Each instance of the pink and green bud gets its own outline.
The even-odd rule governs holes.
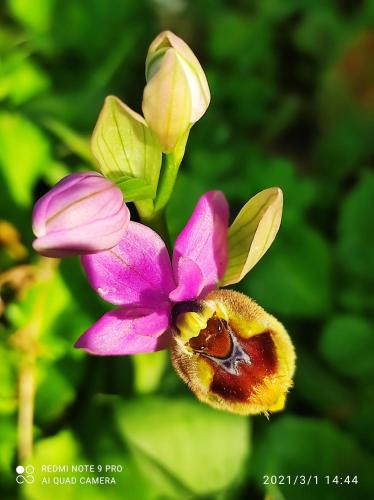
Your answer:
[[[36,203],[33,212],[33,231],[37,238],[33,242],[34,249],[42,255],[49,257],[62,257],[89,254],[109,249],[115,246],[125,234],[130,218],[129,211],[123,200],[121,190],[109,180],[94,172],[85,172],[72,174],[64,178]]]
[[[187,134],[190,127],[203,116],[210,102],[210,93],[205,74],[198,60],[186,43],[170,31],[165,31],[158,35],[149,48],[146,61],[146,74],[147,84],[144,90],[143,101],[143,112],[148,125],[155,132],[158,137],[164,152],[169,152],[173,150],[178,142]]]

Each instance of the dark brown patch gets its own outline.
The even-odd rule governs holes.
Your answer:
[[[271,331],[266,331],[248,339],[244,339],[240,337],[236,337],[239,342],[251,359],[251,364],[243,362],[237,364],[238,375],[229,373],[216,364],[214,360],[208,359],[207,360],[214,370],[214,374],[210,389],[215,394],[226,400],[237,402],[245,402],[250,397],[254,390],[254,388],[262,383],[264,377],[275,373],[277,366],[276,352],[274,342],[272,338]]]
[[[200,334],[196,337],[190,339],[189,344],[194,351],[221,359],[227,358],[230,354],[232,350],[232,343],[230,335],[228,331],[227,322],[215,316],[214,316],[208,320],[206,328],[200,331]]]

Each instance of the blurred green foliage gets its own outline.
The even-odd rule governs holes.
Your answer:
[[[104,499],[223,498],[352,499],[374,497],[373,471],[374,371],[373,358],[374,252],[372,142],[374,128],[373,7],[371,0],[313,0],[193,1],[184,0],[6,0],[0,5],[0,220],[0,252],[1,321],[0,326],[0,479],[2,499]],[[239,287],[284,322],[296,345],[299,360],[295,383],[284,414],[252,418],[251,440],[248,420],[209,409],[194,399],[172,369],[166,353],[124,358],[93,358],[73,349],[74,340],[108,307],[92,293],[75,258],[54,266],[32,253],[31,213],[33,202],[63,176],[78,169],[91,168],[87,141],[106,95],[114,93],[139,112],[144,79],[143,64],[149,42],[162,29],[172,29],[189,43],[206,69],[213,99],[207,114],[191,131],[188,148],[168,211],[168,223],[173,239],[184,225],[201,193],[210,189],[222,189],[228,197],[233,217],[244,203],[259,190],[277,184],[285,193],[284,218],[276,243]],[[20,392],[16,389],[31,351],[36,379],[33,464],[121,464],[124,468],[116,486],[18,486],[15,482],[17,420]],[[265,474],[319,475],[319,486],[264,486]],[[326,485],[323,476],[358,476],[358,485]]]

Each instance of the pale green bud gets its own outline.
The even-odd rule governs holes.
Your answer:
[[[143,101],[143,112],[148,125],[157,135],[164,152],[169,152],[174,149],[177,143],[187,132],[191,125],[201,118],[210,103],[210,93],[205,74],[198,60],[185,42],[170,31],[166,31],[159,34],[150,46],[146,61],[146,74],[147,84],[144,90]]]

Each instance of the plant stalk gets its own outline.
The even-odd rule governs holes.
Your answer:
[[[19,394],[18,399],[19,403],[18,422],[18,455],[20,464],[26,461],[32,455],[33,443],[33,431],[34,409],[35,383],[35,378],[36,358],[35,353],[31,352],[25,354],[25,356],[21,363],[19,374],[18,388]]]

